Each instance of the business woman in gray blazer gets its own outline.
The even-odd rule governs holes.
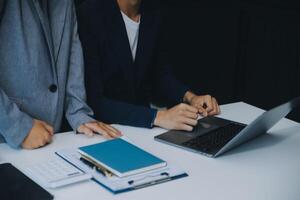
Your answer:
[[[81,45],[77,33],[77,24],[74,5],[72,0],[7,0],[3,9],[0,30],[0,137],[13,147],[21,147],[31,149],[37,148],[45,145],[50,142],[54,132],[59,132],[64,113],[69,123],[74,130],[90,135],[96,132],[101,134],[109,138],[120,136],[120,132],[108,125],[96,121],[92,118],[93,112],[85,103],[86,95],[84,85],[84,71],[82,51]]]

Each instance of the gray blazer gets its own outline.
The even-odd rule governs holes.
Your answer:
[[[73,0],[49,0],[49,20],[46,20],[45,16],[39,5],[38,0],[9,0],[5,6],[2,20],[0,28],[0,137],[13,147],[19,147],[31,129],[33,123],[33,119],[38,119],[43,120],[54,126],[56,133],[60,129],[63,113],[75,131],[81,124],[95,120],[89,116],[93,115],[90,108],[85,104],[86,96],[84,85],[84,79],[83,58],[81,44],[77,32],[77,22]]]

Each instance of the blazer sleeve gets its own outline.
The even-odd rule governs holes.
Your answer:
[[[0,135],[2,135],[7,143],[12,147],[15,148],[19,148],[22,143],[30,131],[33,125],[33,119],[25,113],[23,113],[15,103],[10,100],[4,91],[0,88]],[[0,26],[1,24],[2,14],[5,6],[6,0],[0,0]]]
[[[149,128],[153,128],[155,117],[156,119],[157,110],[142,106],[139,106],[119,101],[118,101],[103,97],[100,97],[98,101],[92,105],[94,109],[96,118],[103,121],[107,123],[111,123],[138,127]]]
[[[167,37],[163,25],[162,20],[161,22],[160,12],[156,13],[159,23],[159,29],[156,49],[155,52],[155,74],[156,80],[154,84],[156,91],[160,97],[163,97],[163,99],[167,104],[169,106],[173,106],[182,102],[185,94],[189,89],[189,88],[177,79],[173,73],[172,66],[169,60],[169,52],[168,47],[165,42]]]
[[[78,12],[79,28],[80,38],[82,42],[84,53],[85,61],[86,79],[85,77],[88,97],[88,104],[91,106],[95,113],[95,117],[99,120],[110,123],[135,126],[137,127],[152,128],[154,120],[156,116],[157,111],[153,109],[143,106],[139,106],[124,102],[108,98],[104,96],[104,82],[103,71],[104,69],[101,63],[101,42],[96,42],[102,40],[101,31],[96,33],[95,29],[93,16],[89,12],[90,10],[89,5],[84,3],[83,6],[80,6]]]
[[[28,115],[20,110],[18,106],[8,98],[4,91],[0,88],[0,133],[4,138],[7,143],[12,147],[15,148],[19,148],[30,131],[33,125],[33,119]]]
[[[69,70],[67,80],[65,106],[65,112],[66,118],[73,129],[76,131],[80,125],[93,121],[96,121],[91,117],[93,113],[91,109],[86,102],[86,92],[84,82],[84,66],[82,49],[78,34],[77,23],[74,4],[72,6],[73,15],[72,13],[73,23],[73,31],[71,51],[70,62]]]

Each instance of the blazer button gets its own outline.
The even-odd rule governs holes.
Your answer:
[[[49,90],[50,92],[55,93],[57,90],[57,85],[53,84],[49,86]]]

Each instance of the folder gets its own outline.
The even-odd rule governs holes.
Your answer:
[[[129,176],[121,177],[115,175],[111,177],[107,177],[102,173],[99,172],[94,168],[88,165],[80,160],[81,155],[76,148],[71,149],[67,149],[56,152],[56,154],[62,158],[66,161],[75,166],[84,172],[91,175],[93,178],[91,179],[100,185],[114,194],[117,194],[134,190],[139,189],[153,185],[159,184],[170,181],[189,176],[186,172],[174,165],[170,163],[163,167],[158,168],[133,175]]]

